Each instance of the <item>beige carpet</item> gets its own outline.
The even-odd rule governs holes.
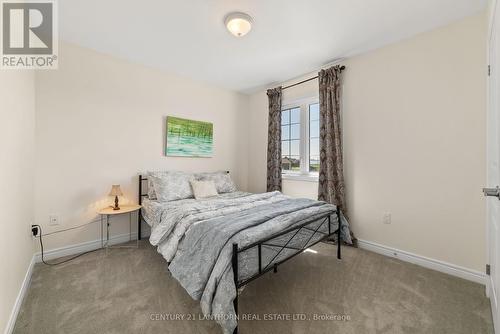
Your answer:
[[[240,333],[439,333],[493,333],[490,307],[481,285],[362,250],[343,247],[343,261],[336,261],[333,245],[321,244],[313,248],[319,253],[308,252],[296,257],[280,267],[277,274],[269,273],[248,285],[240,297],[240,313],[257,320],[240,321]],[[38,263],[34,271],[31,286],[19,314],[14,333],[45,333],[49,334],[66,333],[222,333],[217,324],[211,320],[200,320],[200,308],[168,273],[164,260],[146,241],[142,241],[139,249],[117,249],[95,252],[58,267],[48,267]],[[296,320],[279,320],[296,315]],[[186,319],[176,320],[176,316]]]

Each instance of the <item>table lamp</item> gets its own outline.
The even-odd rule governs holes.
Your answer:
[[[109,196],[115,196],[115,204],[113,208],[113,210],[118,210],[120,209],[119,204],[118,196],[122,196],[123,194],[120,188],[120,185],[112,185],[112,188],[109,194]]]

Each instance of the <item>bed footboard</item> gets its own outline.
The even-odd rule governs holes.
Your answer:
[[[241,248],[235,243],[233,243],[232,263],[234,282],[237,290],[257,278],[272,270],[276,272],[279,265],[301,253],[310,247],[336,234],[338,235],[337,244],[337,258],[341,260],[341,217],[339,209],[336,210],[320,217],[316,217],[303,223],[259,241]],[[239,320],[238,305],[238,292],[233,302],[237,321]],[[335,230],[335,223],[332,219],[332,214],[338,222],[338,226]],[[237,334],[238,328],[233,332]]]

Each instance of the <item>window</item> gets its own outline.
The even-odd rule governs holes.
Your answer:
[[[282,139],[282,170],[293,171],[300,171],[300,131],[301,133],[300,120],[301,112],[300,108],[290,108],[282,111],[281,129]]]
[[[295,177],[315,179],[319,170],[319,105],[317,99],[308,99],[285,105],[282,110],[282,117],[281,121],[282,131],[282,173],[287,177]]]

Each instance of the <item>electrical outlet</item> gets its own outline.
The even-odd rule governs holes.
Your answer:
[[[40,228],[38,226],[32,225],[31,230],[31,231],[33,238],[35,238],[39,236],[40,234]]]
[[[384,213],[382,218],[382,222],[385,224],[391,224],[392,220],[391,213]]]
[[[53,214],[49,216],[49,225],[60,225],[60,223],[59,216],[57,215]]]

